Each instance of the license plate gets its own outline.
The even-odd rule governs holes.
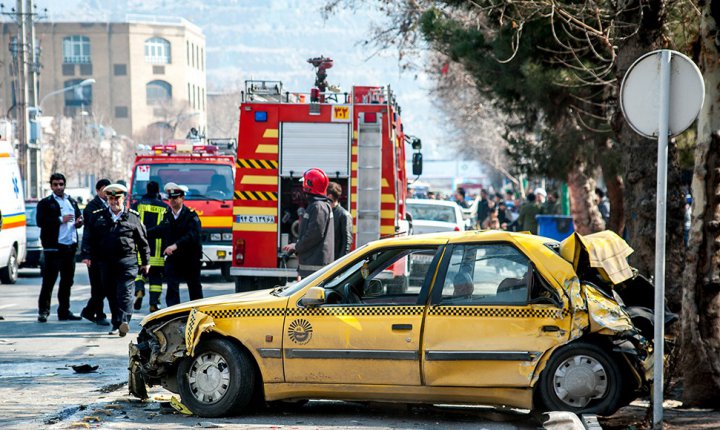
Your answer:
[[[275,217],[270,215],[237,215],[235,223],[244,223],[265,224],[275,224]]]

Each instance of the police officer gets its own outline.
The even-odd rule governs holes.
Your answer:
[[[329,180],[324,171],[318,168],[311,168],[303,174],[303,190],[308,201],[308,205],[303,215],[300,225],[300,230],[297,242],[286,246],[282,249],[287,252],[296,252],[299,259],[298,274],[301,278],[309,275],[334,261],[334,246],[335,248],[333,214],[331,200],[326,196]]]
[[[187,283],[190,300],[203,298],[202,287],[200,280],[200,275],[202,252],[201,237],[201,222],[196,212],[184,205],[184,198],[188,187],[170,182],[165,185],[164,189],[168,196],[170,209],[166,212],[163,223],[157,228],[162,232],[164,250],[163,254],[167,256],[165,264],[165,276],[167,287],[166,304],[170,306],[180,303],[179,284],[183,280]]]
[[[135,210],[125,208],[126,187],[120,184],[110,184],[104,189],[110,208],[96,210],[93,214],[94,221],[84,233],[82,247],[83,262],[89,267],[99,265],[102,282],[105,287],[112,314],[112,329],[109,334],[118,334],[121,338],[128,333],[132,313],[134,280],[138,272],[138,257],[145,273],[149,270],[149,247],[146,236],[146,230]]]
[[[131,207],[140,213],[140,218],[147,230],[150,252],[150,269],[146,276],[140,271],[135,280],[135,296],[134,309],[139,310],[142,306],[142,299],[145,294],[145,283],[149,281],[149,308],[150,312],[158,311],[162,290],[163,274],[165,261],[163,255],[162,237],[154,228],[160,225],[164,218],[169,206],[160,199],[159,184],[155,181],[149,181],[146,187],[146,194]]]
[[[106,326],[110,325],[106,318],[104,311],[105,290],[101,281],[101,275],[97,266],[90,266],[88,270],[89,279],[91,287],[91,296],[81,314],[82,317],[99,325]],[[85,221],[85,230],[93,221],[93,213],[99,209],[103,209],[108,207],[107,198],[104,192],[105,187],[111,184],[110,180],[106,179],[101,179],[95,184],[96,196],[87,204],[83,210],[83,217]]]

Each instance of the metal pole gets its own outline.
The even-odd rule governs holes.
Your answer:
[[[33,144],[28,146],[28,156],[29,160],[28,169],[28,197],[35,199],[40,197],[40,188],[42,171],[41,142],[41,133],[37,124],[39,120],[38,103],[38,82],[39,60],[37,50],[34,25],[35,17],[33,10],[33,0],[26,0],[25,28],[28,41],[30,59],[29,64],[30,68],[28,78],[29,97],[27,100],[27,105],[34,109],[34,116],[36,123],[36,139]],[[28,138],[32,133],[27,133]]]
[[[665,272],[666,215],[667,181],[668,143],[671,61],[671,51],[662,49],[660,64],[660,77],[658,145],[657,179],[656,231],[655,254],[654,340],[653,389],[653,429],[663,429],[664,340]]]
[[[27,66],[28,62],[27,53],[27,43],[24,14],[24,4],[23,0],[17,0],[16,5],[16,21],[18,25],[18,52],[17,56],[18,66],[18,84],[19,88],[18,95],[16,123],[18,130],[18,163],[23,186],[24,195],[28,197],[28,147],[28,117],[27,102],[28,98],[27,77]]]

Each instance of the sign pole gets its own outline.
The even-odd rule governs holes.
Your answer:
[[[667,175],[668,153],[670,80],[671,62],[672,57],[670,50],[662,50],[660,64],[660,79],[658,139],[656,218],[655,267],[654,327],[653,402],[653,429],[663,429],[663,427],[664,342],[665,270]]]

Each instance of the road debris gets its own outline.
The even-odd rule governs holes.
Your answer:
[[[99,367],[98,365],[83,364],[81,365],[71,365],[70,367],[77,373],[92,373],[96,372]]]

